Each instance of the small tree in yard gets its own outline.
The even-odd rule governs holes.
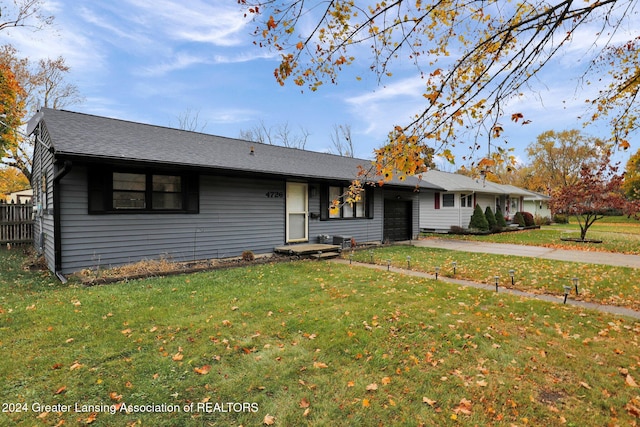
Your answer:
[[[497,222],[497,227],[502,228],[503,228],[507,227],[507,224],[501,211],[499,210],[497,210],[495,214],[496,224]]]
[[[470,220],[469,229],[475,229],[485,231],[489,230],[489,224],[480,206],[476,204],[473,215]]]
[[[619,209],[630,215],[637,215],[640,209],[640,204],[626,199],[621,188],[624,175],[617,172],[618,168],[610,164],[609,158],[605,158],[596,168],[582,167],[579,181],[575,184],[555,191],[550,201],[552,211],[575,217],[580,225],[581,233],[580,239],[584,242],[589,227],[596,221],[603,218],[605,213],[611,209]]]
[[[492,230],[496,227],[497,223],[496,218],[490,206],[487,206],[484,213],[485,216],[489,226],[489,229]]]

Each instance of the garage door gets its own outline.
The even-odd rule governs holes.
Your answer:
[[[384,205],[384,241],[397,241],[408,240],[411,238],[412,222],[412,201],[385,200]]]

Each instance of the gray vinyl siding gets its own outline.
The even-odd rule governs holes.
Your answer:
[[[88,268],[104,268],[149,259],[166,258],[173,261],[187,261],[203,259],[214,259],[238,256],[245,250],[251,250],[255,253],[271,253],[275,247],[285,244],[286,180],[237,178],[208,175],[200,175],[199,214],[88,214],[87,168],[76,164],[58,184],[57,191],[61,191],[61,224],[62,272],[66,274]],[[352,237],[358,242],[382,241],[384,202],[385,198],[413,200],[412,236],[419,234],[419,219],[420,206],[417,192],[374,188],[373,218],[320,220],[320,197],[319,184],[309,183],[309,242],[316,242],[319,235],[344,235]]]
[[[34,224],[34,246],[37,251],[43,254],[48,267],[51,271],[55,270],[54,226],[53,205],[53,178],[55,174],[55,169],[53,161],[53,154],[43,146],[43,143],[50,144],[50,140],[45,131],[39,137],[41,142],[37,142],[34,147],[31,184],[34,191],[34,206],[41,208],[40,212],[35,215]]]
[[[358,242],[381,241],[383,234],[383,191],[380,189],[374,189],[373,214],[372,218],[329,219],[327,220],[309,218],[309,241],[313,243],[318,241],[318,236],[322,235],[337,236],[348,236],[353,238]],[[320,217],[320,202],[319,191],[316,191],[314,196],[309,198],[309,212]]]
[[[106,267],[149,259],[165,257],[174,261],[187,261],[197,259],[222,258],[240,255],[245,250],[251,250],[255,253],[273,252],[273,247],[283,244],[285,232],[284,227],[285,198],[267,198],[266,192],[285,192],[285,181],[253,180],[202,175],[200,179],[200,214],[118,214],[88,215],[87,203],[86,168],[75,165],[72,170],[60,183],[62,194],[61,221],[62,251],[62,269],[65,274],[87,268]]]

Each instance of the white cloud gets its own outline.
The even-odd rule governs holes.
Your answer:
[[[349,106],[354,117],[367,124],[365,134],[383,137],[387,135],[394,125],[406,124],[410,118],[424,106],[424,99],[422,95],[424,91],[424,81],[419,78],[407,78],[396,81],[377,90],[346,98],[345,101]]]

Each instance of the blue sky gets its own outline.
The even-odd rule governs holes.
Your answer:
[[[303,129],[309,133],[306,149],[328,152],[332,144],[330,136],[335,125],[350,125],[357,157],[369,158],[373,149],[382,145],[388,132],[397,124],[405,124],[423,105],[422,84],[409,63],[403,71],[401,63],[393,77],[379,85],[374,75],[365,73],[367,64],[361,63],[341,76],[337,85],[324,84],[317,92],[303,91],[292,83],[280,87],[272,75],[279,58],[268,50],[255,47],[252,34],[255,24],[244,17],[236,0],[188,0],[180,2],[168,0],[45,0],[45,9],[56,17],[53,27],[35,32],[25,29],[16,29],[0,34],[0,43],[12,43],[22,55],[36,61],[41,58],[63,56],[71,69],[68,81],[77,85],[85,101],[68,109],[81,112],[164,126],[178,127],[179,117],[189,111],[199,116],[202,132],[239,138],[241,130],[251,129],[262,123],[269,127],[287,124],[294,134]],[[581,121],[576,117],[589,94],[575,94],[578,82],[559,78],[575,72],[577,60],[584,57],[584,44],[590,43],[591,37],[576,34],[569,50],[541,75],[533,92],[514,102],[509,112],[523,112],[532,123],[524,127],[503,120],[510,144],[519,158],[526,159],[525,148],[542,131],[581,128]],[[593,135],[606,135],[606,130],[593,127],[584,132]],[[463,145],[453,151],[460,157],[468,152]],[[632,143],[631,154],[638,149],[637,143]],[[452,166],[444,165],[443,170],[453,170]],[[636,26],[630,33],[638,36]],[[355,79],[356,74],[364,78],[360,81]],[[585,27],[585,35],[592,31]]]

